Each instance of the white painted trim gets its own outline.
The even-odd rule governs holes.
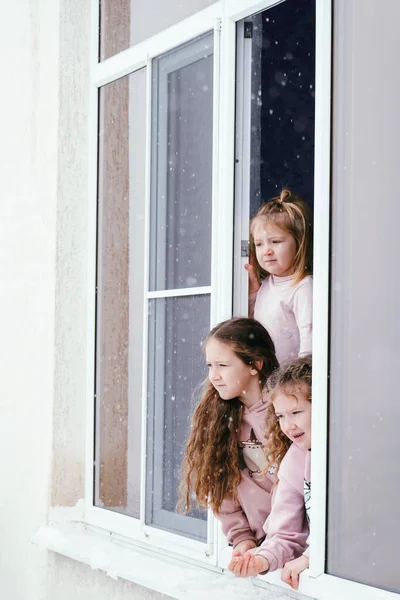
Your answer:
[[[225,0],[225,13],[226,17],[234,21],[238,21],[248,16],[272,7],[286,0]]]
[[[162,553],[168,556],[175,556],[177,559],[193,561],[203,566],[214,566],[214,558],[209,554],[207,544],[179,535],[146,525],[139,520],[115,511],[93,507],[85,512],[85,523],[102,531],[112,536],[120,536],[127,542],[138,544]]]
[[[215,181],[212,215],[212,242],[214,250],[212,258],[211,281],[212,290],[211,303],[211,326],[232,316],[232,268],[233,246],[233,208],[234,148],[235,108],[235,25],[232,20],[223,18],[221,30],[219,100],[219,110],[217,121],[214,125],[215,134],[218,138],[218,167],[214,173]]]
[[[315,134],[314,201],[314,277],[313,300],[313,353],[312,418],[313,422],[312,437],[313,460],[311,466],[312,494],[312,515],[310,535],[310,575],[316,577],[325,572],[327,463],[328,384],[329,311],[330,213],[330,175],[331,85],[331,0],[316,0],[316,35]]]
[[[144,242],[144,281],[143,288],[148,294],[149,275],[150,204],[151,194],[151,165],[152,157],[151,153],[152,141],[152,75],[152,60],[147,60],[147,69],[146,96],[147,100],[146,135],[146,170],[145,179],[146,183],[145,198],[145,216],[144,225],[145,229]],[[146,461],[147,447],[147,380],[148,346],[148,303],[145,299],[143,310],[143,353],[142,364],[143,368],[142,375],[142,412],[141,435],[141,483],[140,506],[140,519],[143,524],[145,521],[146,499],[147,469]]]
[[[244,267],[250,258],[241,256],[241,242],[249,239],[250,191],[251,126],[251,112],[252,48],[253,39],[244,39],[244,24],[242,20],[237,26],[237,47],[236,88],[236,92],[235,162],[236,166],[235,171],[235,209],[234,260],[234,314],[238,316],[248,316],[248,275]]]
[[[112,57],[97,64],[93,71],[93,83],[99,87],[128,74],[145,66],[149,58],[153,58],[166,52],[207,32],[213,31],[216,19],[220,18],[222,13],[222,0],[221,0],[153,36]]]
[[[185,288],[166,290],[147,291],[147,299],[178,297],[199,295],[210,294],[212,289],[211,286],[205,286],[201,287]]]
[[[213,249],[218,243],[218,238],[215,238],[216,232],[216,228],[215,221],[217,217],[216,208],[216,204],[220,195],[220,179],[219,175],[220,171],[220,139],[219,134],[220,130],[221,106],[221,87],[220,83],[221,73],[221,64],[222,38],[221,31],[222,25],[221,18],[216,18],[214,26],[214,34],[213,83],[213,130],[212,149],[213,153],[212,168],[212,228],[211,243]],[[206,553],[215,566],[218,562],[218,522],[210,508],[207,512],[207,546]],[[213,286],[215,279],[213,252],[211,252],[211,284],[210,291],[211,295],[210,304],[210,327],[213,323],[213,309],[216,290]]]
[[[98,88],[91,84],[89,94],[88,145],[87,236],[87,268],[86,275],[87,279],[86,286],[87,301],[86,316],[86,390],[85,423],[85,468],[84,472],[85,508],[92,506],[93,498],[94,472],[93,468],[94,456],[94,384],[95,362],[95,331],[96,299],[95,295],[96,285],[96,277],[97,215],[97,188],[98,166]],[[98,56],[98,35],[99,7],[98,2],[91,2],[91,15],[92,25],[91,29],[90,62],[92,69],[97,64]]]
[[[232,316],[233,264],[233,225],[234,163],[235,129],[235,89],[236,67],[236,23],[224,15],[221,25],[220,70],[220,86],[219,90],[220,102],[219,125],[215,127],[219,150],[218,169],[214,175],[218,180],[217,185],[218,193],[213,201],[213,227],[212,236],[214,252],[212,256],[212,286],[213,292],[211,298],[211,326]],[[220,525],[215,527],[215,551],[220,565],[222,548],[226,547],[227,542]]]
[[[115,579],[121,578],[177,600],[197,600],[205,598],[209,600],[271,600],[277,597],[274,593],[255,587],[250,579],[236,580],[230,573],[222,574],[220,570],[202,569],[190,562],[161,555],[141,544],[133,544],[128,540],[122,538],[106,536],[104,532],[85,528],[80,524],[62,524],[64,525],[42,527],[32,536],[31,541],[37,545],[87,565],[95,569],[99,569]],[[290,600],[287,596],[278,595],[281,600]]]
[[[300,578],[299,592],[303,595],[318,600],[337,600],[340,598],[347,600],[399,600],[399,594],[394,593],[374,587],[328,575],[322,575],[316,579],[311,577],[307,571]],[[286,585],[284,585],[285,589],[286,592]]]

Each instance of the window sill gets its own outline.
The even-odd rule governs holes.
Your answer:
[[[90,529],[82,523],[70,522],[53,524],[41,527],[32,537],[31,541],[39,546],[85,564],[94,569],[99,569],[115,579],[122,578],[144,587],[179,600],[203,600],[205,596],[209,600],[264,600],[278,598],[282,600],[290,599],[280,592],[254,586],[251,579],[236,579],[229,573],[217,572],[153,552],[111,537],[108,532]]]

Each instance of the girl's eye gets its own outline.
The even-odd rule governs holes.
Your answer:
[[[280,420],[282,417],[282,415],[276,415],[277,420]]]
[[[261,242],[257,242],[256,244],[255,242],[255,247],[260,247],[261,246]]]
[[[301,413],[303,411],[295,411],[291,413],[294,415],[296,415]]]
[[[219,366],[221,367],[225,367],[228,365],[220,363]]]
[[[271,243],[276,244],[281,243],[281,240],[273,240],[273,242]]]

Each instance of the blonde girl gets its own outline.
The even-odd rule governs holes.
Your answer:
[[[270,494],[276,479],[273,471],[265,473],[266,460],[263,449],[265,429],[265,418],[268,408],[268,401],[262,398],[262,389],[267,379],[278,365],[272,341],[268,333],[260,323],[250,318],[234,318],[216,325],[204,341],[204,350],[209,373],[192,419],[191,430],[186,447],[182,470],[181,498],[185,505],[186,510],[190,510],[193,498],[199,506],[210,506],[222,525],[223,532],[239,556],[256,546],[264,539],[263,525],[270,511],[271,499]]]
[[[306,355],[312,351],[312,229],[310,209],[306,203],[285,188],[279,196],[261,206],[250,225],[250,238],[251,262],[245,266],[249,273],[249,314],[263,324],[272,337],[279,363]]]
[[[244,556],[234,553],[228,567],[237,577],[246,577],[275,570],[283,567],[281,578],[293,588],[298,589],[299,574],[309,566],[307,541],[309,530],[308,526],[310,515],[311,491],[310,472],[311,450],[311,387],[312,369],[310,355],[282,366],[269,378],[266,388],[268,398],[271,402],[266,415],[267,430],[266,434],[267,444],[266,452],[269,465],[278,465],[278,482],[273,500],[271,512],[264,526],[266,537],[262,544],[253,553],[247,552]]]

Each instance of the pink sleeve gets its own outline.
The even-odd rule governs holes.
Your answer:
[[[312,280],[310,276],[295,292],[293,298],[293,304],[292,308],[296,321],[299,330],[300,342],[299,357],[312,353],[312,313],[313,303]]]
[[[298,557],[305,551],[309,532],[305,513],[304,500],[303,494],[296,489],[284,478],[280,475],[278,484],[274,494],[273,503],[270,515],[265,525],[267,536],[256,552],[267,559],[270,565],[269,571],[272,571],[283,567],[288,561]]]
[[[249,301],[248,305],[249,317],[254,318],[254,312],[255,304],[257,296],[257,292],[250,294],[249,295]]]
[[[222,503],[220,511],[214,515],[221,521],[223,534],[227,537],[229,543],[234,547],[242,541],[247,540],[252,540],[257,543],[256,539],[245,514],[239,503],[229,499],[225,499]]]

